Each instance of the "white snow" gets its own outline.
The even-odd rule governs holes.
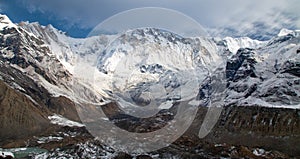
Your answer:
[[[285,36],[289,34],[294,32],[294,31],[284,28],[283,29],[282,28],[278,34],[278,36]]]
[[[102,120],[109,121],[109,118],[101,117]]]
[[[48,119],[52,122],[50,123],[59,125],[63,126],[76,127],[82,127],[86,126],[82,124],[74,121],[72,121],[60,115],[55,114],[51,116],[48,116]]]
[[[159,106],[159,109],[170,109],[173,105],[172,101],[167,101],[163,103]]]
[[[0,30],[4,30],[2,29],[7,28],[16,27],[17,29],[17,26],[11,22],[11,20],[5,15],[0,14]]]
[[[253,97],[248,97],[248,98],[243,100],[239,105],[250,106],[251,106],[255,105],[264,107],[277,108],[281,108],[296,109],[300,109],[300,104],[294,105],[277,105],[272,103],[272,104],[265,101],[261,99]]]
[[[42,137],[38,139],[37,143],[41,144],[44,143],[48,143],[54,141],[59,141],[63,140],[63,137],[59,137],[50,136],[46,137]]]
[[[13,82],[12,85],[13,88],[18,90],[21,91],[26,92],[24,88],[23,88],[19,85],[17,83]]]
[[[255,49],[263,45],[263,44],[267,42],[265,42],[257,40],[254,40],[247,37],[235,38],[229,37],[225,37],[224,40],[227,45],[228,48],[230,52],[232,52],[234,54],[239,50],[237,49],[244,48],[250,48]]]
[[[15,56],[13,52],[11,51],[4,50],[6,51],[2,50],[3,52],[2,56],[5,58],[10,59],[11,59]]]
[[[253,154],[257,156],[263,156],[264,155],[266,151],[264,149],[258,148],[253,150]]]
[[[14,154],[12,152],[4,151],[0,150],[0,156],[1,158],[5,158],[9,156],[13,157],[14,159]]]

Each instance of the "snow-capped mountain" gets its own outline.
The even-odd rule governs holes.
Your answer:
[[[182,73],[182,77],[191,76],[195,78],[203,75],[198,73],[209,74],[204,69],[214,70],[223,59],[225,54],[228,59],[226,73],[229,82],[228,87],[227,101],[231,104],[236,103],[251,105],[271,106],[274,104],[282,106],[286,105],[298,107],[299,95],[297,86],[293,84],[298,80],[297,74],[288,73],[288,69],[297,70],[297,62],[300,55],[296,52],[299,48],[299,32],[283,29],[279,35],[268,41],[253,40],[247,37],[239,38],[227,37],[223,39],[219,38],[183,38],[165,31],[147,28],[129,31],[119,35],[109,36],[104,35],[82,39],[78,39],[67,36],[62,32],[50,26],[42,26],[37,23],[31,23],[23,22],[18,25],[13,24],[6,16],[2,15],[1,20],[2,37],[1,54],[2,61],[19,70],[44,87],[54,96],[63,95],[76,100],[72,91],[72,82],[79,82],[81,86],[99,96],[109,97],[108,92],[113,92],[115,88],[111,88],[111,83],[118,81],[116,77],[122,77],[122,73],[127,74],[126,69],[135,75],[127,85],[137,85],[141,82],[152,81],[166,83],[161,75],[173,76],[175,85],[179,85],[178,81],[185,83],[183,78],[175,79],[174,71],[187,72],[192,69],[192,74]],[[81,64],[90,69],[92,73],[91,77],[81,77]],[[96,87],[91,83],[95,76],[106,80]],[[130,70],[134,67],[126,64],[131,62],[123,59],[127,56],[133,56],[129,58],[133,64],[138,67],[135,73]],[[272,96],[267,95],[270,89],[274,90]],[[144,61],[138,64],[133,60]],[[282,86],[287,88],[273,89]],[[143,56],[149,56],[146,60]],[[122,71],[116,70],[122,68]]]
[[[299,104],[300,100],[299,95],[299,60],[300,60],[299,51],[300,46],[299,31],[291,32],[284,36],[279,36],[272,39],[265,44],[265,46],[257,49],[239,49],[237,53],[228,61],[227,68],[227,77],[229,81],[227,101],[232,102],[239,105],[255,105],[277,107],[299,108]]]
[[[235,54],[237,53],[238,49],[243,48],[249,48],[256,49],[263,45],[263,44],[267,42],[263,41],[255,40],[249,38],[249,37],[234,38],[230,37],[224,37],[222,41],[227,49],[232,53]]]
[[[200,83],[204,81],[211,71],[214,71],[222,61],[222,57],[218,55],[216,44],[212,40],[204,38],[197,38],[193,39],[181,37],[172,33],[156,29],[147,28],[125,32],[108,45],[103,54],[98,60],[97,66],[98,70],[112,77],[112,85],[114,86],[105,92],[111,92],[128,102],[122,102],[122,105],[129,105],[133,102],[138,103],[149,104],[153,102],[157,103],[160,107],[166,108],[168,104],[172,106],[172,101],[180,101],[191,100],[197,96]]]
[[[0,32],[1,41],[1,53],[0,57],[1,61],[0,65],[1,71],[1,83],[2,81],[1,103],[2,110],[1,119],[2,123],[1,128],[8,131],[1,131],[1,138],[6,139],[13,138],[17,139],[22,137],[39,133],[44,129],[50,126],[50,123],[46,116],[51,113],[50,109],[54,112],[61,106],[58,101],[61,97],[50,96],[52,92],[57,92],[56,90],[50,89],[47,85],[64,88],[68,85],[66,81],[70,81],[70,73],[64,69],[63,65],[51,54],[49,48],[45,46],[43,40],[36,38],[33,34],[26,31],[13,23],[6,16],[0,15],[1,33]],[[70,105],[69,113],[63,110],[62,109],[61,113],[71,118],[75,119],[77,115],[66,115],[74,111]]]
[[[42,26],[38,23],[20,22],[20,27],[39,38],[43,39],[45,43],[56,57],[65,67],[69,72],[73,73],[74,66],[76,62],[76,56],[79,55],[87,57],[92,59],[98,57],[93,57],[94,52],[99,50],[103,50],[113,36],[103,36],[87,38],[88,39],[73,38],[65,35],[65,33],[56,29],[51,25],[46,26]]]
[[[50,25],[42,26],[37,23],[22,22],[18,24],[12,23],[6,15],[0,15],[0,86],[24,102],[17,105],[26,107],[26,113],[30,112],[28,116],[23,116],[22,111],[9,109],[9,113],[0,114],[0,118],[7,123],[19,123],[12,129],[17,130],[25,128],[17,126],[22,125],[22,117],[26,118],[25,127],[32,127],[43,124],[27,136],[34,135],[43,132],[43,128],[54,124],[63,126],[70,125],[63,122],[72,123],[71,125],[84,126],[68,119],[80,121],[74,105],[82,103],[95,103],[106,106],[110,101],[115,100],[122,103],[125,110],[133,111],[131,105],[133,103],[144,106],[148,105],[152,102],[159,103],[159,110],[166,110],[172,107],[172,102],[188,101],[194,105],[201,104],[196,100],[211,99],[211,87],[209,78],[222,66],[226,83],[224,101],[226,106],[251,106],[267,107],[300,109],[300,31],[282,29],[279,34],[268,40],[264,41],[254,40],[248,37],[233,38],[229,37],[222,38],[218,37],[182,37],[170,32],[153,28],[142,28],[128,31],[115,35],[102,35],[79,39],[70,37]],[[4,98],[12,106],[13,100],[8,96],[0,97],[0,103]],[[13,138],[21,134],[10,136],[6,133],[0,133],[1,137]],[[139,109],[148,109],[146,106]],[[9,129],[9,124],[4,127]],[[10,114],[18,114],[11,117]]]

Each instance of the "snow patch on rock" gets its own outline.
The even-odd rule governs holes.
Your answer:
[[[76,127],[82,127],[86,126],[82,124],[74,121],[72,121],[60,115],[55,114],[51,116],[48,116],[48,119],[52,122],[50,123],[59,125],[63,126]]]

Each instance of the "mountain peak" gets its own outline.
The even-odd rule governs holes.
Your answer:
[[[18,27],[13,23],[12,22],[6,15],[5,15],[0,14],[0,30],[3,30],[5,28]]]
[[[293,31],[285,28],[281,29],[277,36],[285,36],[291,33],[293,33]]]

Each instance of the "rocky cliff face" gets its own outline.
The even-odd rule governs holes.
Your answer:
[[[299,152],[300,148],[299,144],[300,138],[300,111],[298,110],[285,109],[267,108],[257,106],[247,107],[243,107],[229,106],[224,109],[222,114],[212,134],[209,135],[206,139],[216,142],[223,143],[228,143],[236,145],[244,145],[252,147],[263,147],[269,149],[277,150],[295,156],[300,156]]]
[[[0,81],[0,107],[1,111],[0,116],[1,121],[0,125],[1,129],[0,134],[1,142],[12,139],[18,139],[38,134],[45,131],[50,125],[47,115],[50,113],[45,110],[39,108],[27,97],[6,85],[3,81]]]
[[[226,99],[228,104],[247,105],[257,105],[273,107],[280,107],[299,108],[300,97],[299,78],[298,71],[299,73],[299,68],[298,63],[300,56],[297,52],[299,48],[299,32],[293,32],[286,35],[275,37],[272,39],[262,47],[255,49],[239,49],[235,55],[234,55],[228,60],[226,68],[226,74],[228,82],[228,96]]]

